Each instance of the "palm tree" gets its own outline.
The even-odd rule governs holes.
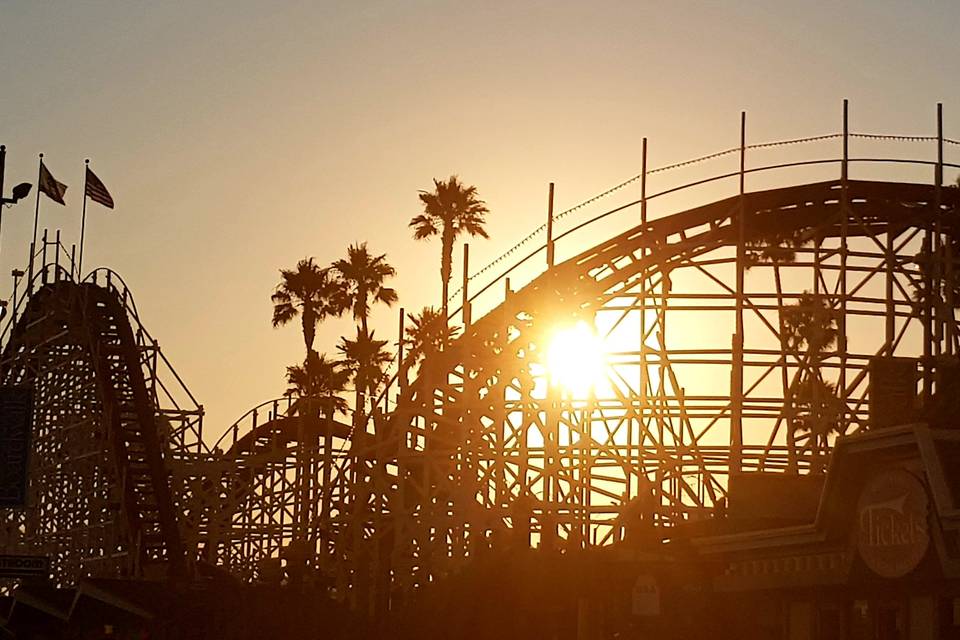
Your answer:
[[[448,326],[444,313],[432,307],[424,307],[420,314],[411,317],[411,326],[406,327],[405,334],[409,349],[404,366],[414,366],[422,360],[427,360],[439,353],[448,349],[450,344],[455,340],[461,328],[457,326]]]
[[[823,296],[804,291],[796,304],[781,310],[782,339],[791,353],[804,354],[802,368],[788,390],[789,428],[795,442],[796,435],[807,436],[815,464],[822,469],[821,453],[829,446],[829,435],[842,433],[843,403],[837,396],[837,389],[833,383],[823,380],[820,366],[825,357],[825,352],[836,345],[838,331],[834,312],[827,306]]]
[[[425,240],[437,235],[441,236],[441,254],[442,308],[444,317],[447,317],[448,291],[452,268],[452,257],[455,241],[462,233],[471,236],[489,237],[483,227],[488,210],[484,202],[477,197],[476,186],[464,186],[455,175],[445,181],[434,179],[434,192],[420,191],[419,198],[424,208],[424,213],[411,219],[409,226],[414,228],[414,239]]]
[[[281,281],[270,298],[274,304],[272,324],[275,328],[286,324],[299,316],[301,320],[304,340],[308,356],[312,353],[317,324],[326,317],[341,315],[343,306],[341,284],[334,278],[330,277],[329,271],[316,265],[311,257],[299,261],[295,269],[281,269]]]
[[[348,373],[353,384],[356,396],[355,404],[354,421],[355,426],[362,424],[364,415],[365,398],[373,395],[379,386],[385,379],[385,368],[391,362],[392,356],[385,348],[387,341],[375,339],[373,333],[368,334],[358,327],[357,336],[353,340],[343,337],[337,347],[342,355],[342,363]]]
[[[297,395],[302,399],[317,400],[329,418],[338,412],[346,413],[348,409],[348,402],[338,394],[343,392],[349,379],[349,373],[341,363],[327,359],[325,354],[310,352],[302,365],[295,365],[287,367],[288,394]]]
[[[746,269],[761,264],[771,264],[776,265],[795,262],[796,252],[809,242],[809,238],[805,237],[803,228],[790,223],[784,224],[781,217],[774,213],[766,213],[753,216],[749,223],[750,227],[750,235],[745,242]]]
[[[812,366],[819,366],[825,351],[836,344],[838,332],[835,314],[827,306],[822,295],[814,294],[806,291],[799,296],[797,304],[783,309],[782,314],[786,332],[786,340],[788,348],[795,351],[806,349]]]
[[[380,302],[390,306],[399,299],[395,289],[383,286],[386,279],[396,275],[396,270],[385,260],[386,255],[373,256],[368,251],[366,242],[349,246],[346,259],[338,260],[331,265],[344,285],[345,296],[342,302],[346,308],[351,309],[355,320],[359,320],[364,334],[368,333],[367,321],[371,302],[375,303]]]
[[[746,239],[744,255],[746,269],[761,265],[772,265],[778,309],[785,310],[781,272],[781,265],[795,263],[797,252],[805,243],[800,227],[785,226],[778,217],[771,213],[755,216],[750,225],[752,232],[751,236]],[[789,378],[787,357],[788,345],[788,328],[785,322],[786,313],[782,312],[779,315],[779,335],[781,351],[784,355],[781,364],[781,378],[784,392],[789,399],[791,392]],[[788,453],[788,470],[795,473],[797,469],[796,450],[796,437],[798,430],[794,428],[793,419],[788,415],[786,434]],[[785,408],[792,412],[793,408],[788,399],[785,403]]]
[[[841,433],[841,420],[843,412],[842,402],[837,396],[836,384],[822,380],[817,374],[798,380],[791,393],[791,400],[793,407],[793,414],[791,428],[796,435],[807,437],[815,464],[822,470],[821,453],[829,447],[829,436]]]

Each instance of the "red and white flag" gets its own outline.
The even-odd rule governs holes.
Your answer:
[[[110,194],[100,179],[87,166],[85,180],[85,196],[98,203],[110,209],[114,209],[114,202]]]
[[[56,202],[65,206],[64,195],[68,187],[56,180],[49,171],[41,160],[40,166],[39,183],[39,191],[43,193]]]

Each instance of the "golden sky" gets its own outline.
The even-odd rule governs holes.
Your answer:
[[[737,145],[740,110],[748,110],[750,142],[838,131],[842,98],[849,98],[855,130],[932,134],[936,101],[944,102],[947,134],[960,137],[960,88],[955,81],[960,56],[955,32],[960,6],[954,2],[899,3],[889,2],[485,2],[33,2],[0,2],[0,141],[8,146],[7,185],[36,178],[36,154],[43,151],[52,174],[69,186],[66,208],[44,201],[40,224],[62,229],[69,242],[79,236],[83,159],[87,157],[118,203],[113,213],[92,204],[88,212],[86,266],[108,265],[120,272],[133,289],[144,322],[208,412],[207,432],[216,435],[250,406],[282,393],[284,367],[303,358],[299,328],[271,329],[269,296],[282,268],[309,254],[326,263],[344,255],[348,243],[365,240],[397,267],[401,304],[412,311],[439,300],[439,244],[413,242],[406,224],[419,210],[416,191],[454,172],[477,187],[490,208],[489,240],[470,243],[473,264],[485,264],[543,221],[548,181],[557,182],[557,209],[563,209],[639,172],[641,137],[648,136],[653,167]],[[32,227],[33,199],[5,212],[0,249],[0,274],[23,264]],[[329,351],[350,325],[346,319],[320,328],[317,347]],[[395,339],[396,309],[374,313],[376,334]]]

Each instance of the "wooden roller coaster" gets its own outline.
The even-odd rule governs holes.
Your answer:
[[[34,411],[27,507],[0,511],[0,551],[49,554],[57,583],[68,584],[83,576],[187,576],[205,572],[227,573],[245,581],[319,583],[363,610],[384,607],[492,552],[537,547],[567,554],[593,548],[641,548],[651,552],[692,525],[723,517],[730,485],[742,474],[821,474],[835,438],[883,425],[874,371],[897,365],[915,379],[916,403],[890,410],[915,419],[936,420],[936,392],[952,383],[959,346],[957,265],[959,189],[944,184],[946,139],[937,134],[937,160],[850,158],[845,127],[842,157],[746,168],[746,144],[740,146],[741,170],[648,194],[645,168],[639,199],[604,212],[548,241],[481,289],[451,319],[465,328],[454,344],[422,362],[414,376],[401,365],[361,428],[352,428],[303,399],[283,398],[254,408],[214,441],[203,438],[202,411],[142,324],[129,291],[116,274],[100,269],[80,279],[58,241],[44,242],[45,256],[25,294],[13,304],[0,363],[3,384],[32,387]],[[560,385],[544,362],[556,329],[584,324],[603,348],[603,374],[583,390]],[[734,195],[653,218],[647,207],[678,192],[739,181]],[[745,179],[765,171],[839,167],[839,177],[750,192]],[[850,166],[920,167],[933,173],[931,183],[849,179]],[[548,267],[515,291],[518,268],[546,254]],[[600,220],[620,228],[616,234],[587,241]]]

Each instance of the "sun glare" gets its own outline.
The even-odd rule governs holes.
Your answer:
[[[546,354],[546,369],[553,383],[559,385],[566,391],[576,397],[586,397],[594,387],[603,381],[605,373],[605,353],[602,342],[593,329],[585,321],[580,321],[576,325],[556,331],[549,344]]]

